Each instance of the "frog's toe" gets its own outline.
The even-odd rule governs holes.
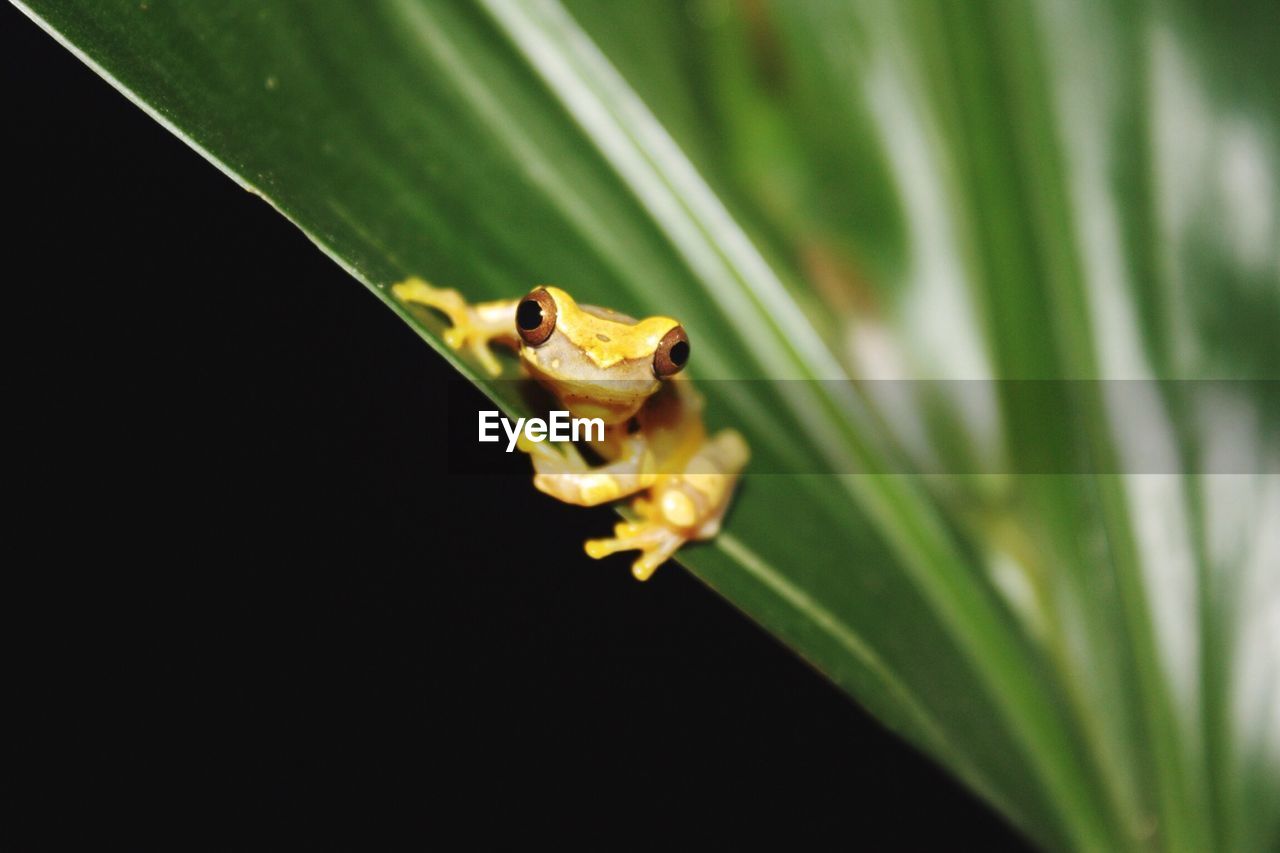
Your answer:
[[[660,565],[668,560],[686,541],[686,537],[671,528],[650,522],[623,522],[616,524],[614,537],[588,540],[585,544],[586,553],[595,560],[620,551],[638,550],[642,552],[632,566],[633,575],[639,580],[647,580]]]
[[[646,549],[638,559],[633,562],[632,569],[633,576],[640,581],[646,581],[657,568],[672,557],[685,541],[682,537],[673,535],[669,542],[657,547]]]
[[[469,350],[480,363],[482,367],[488,375],[495,378],[501,375],[502,371],[501,365],[490,349],[487,341],[477,338],[473,338],[469,343]],[[449,344],[455,349],[459,349],[462,344]],[[448,334],[446,334],[446,342],[449,342]]]

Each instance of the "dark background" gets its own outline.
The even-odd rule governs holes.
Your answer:
[[[26,722],[11,729],[24,769],[8,773],[9,794],[60,809],[41,831],[172,847],[328,846],[341,839],[421,845],[461,833],[468,840],[576,835],[607,841],[642,834],[670,844],[708,839],[732,846],[776,832],[793,841],[874,839],[878,848],[1018,846],[1018,840],[993,814],[754,625],[674,564],[638,585],[623,555],[597,564],[582,555],[581,540],[609,529],[612,511],[569,508],[535,492],[519,455],[502,458],[505,476],[450,475],[439,420],[444,405],[481,407],[477,391],[446,390],[453,373],[415,334],[263,202],[238,188],[6,4],[0,25],[7,109],[5,305],[9,512],[7,606],[12,609],[8,694]]]

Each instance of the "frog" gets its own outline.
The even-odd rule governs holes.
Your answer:
[[[598,461],[589,461],[574,443],[533,442],[522,434],[516,446],[532,459],[535,489],[571,505],[590,506],[629,501],[629,509],[609,537],[588,539],[584,545],[587,555],[596,560],[618,552],[639,551],[630,569],[637,580],[645,581],[687,543],[709,540],[718,535],[751,453],[740,432],[728,427],[710,435],[703,418],[705,400],[684,371],[691,354],[691,342],[682,324],[667,316],[651,316],[639,320],[611,309],[578,303],[567,291],[552,285],[538,285],[521,298],[469,303],[456,289],[436,287],[417,276],[392,285],[392,293],[402,304],[423,306],[443,314],[450,324],[442,337],[449,348],[470,354],[487,374],[496,378],[504,372],[494,350],[509,349],[517,355],[523,374],[545,388],[575,418],[599,418],[605,429],[582,443]]]

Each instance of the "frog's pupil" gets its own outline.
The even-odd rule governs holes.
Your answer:
[[[680,341],[670,348],[669,357],[671,362],[677,366],[683,366],[688,359],[690,352],[690,348],[687,341]]]
[[[517,311],[517,322],[520,328],[529,331],[537,329],[542,324],[542,309],[538,302],[532,299],[527,299],[520,304]]]

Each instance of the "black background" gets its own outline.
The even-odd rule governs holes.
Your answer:
[[[534,492],[520,456],[505,457],[506,476],[451,476],[438,423],[444,404],[482,406],[476,391],[446,391],[452,372],[415,334],[258,198],[244,192],[131,104],[8,5],[0,27],[6,86],[6,398],[9,605],[17,614],[8,694],[28,722],[11,730],[31,769],[9,776],[10,794],[60,808],[41,830],[185,849],[398,842],[417,846],[461,832],[466,840],[585,836],[604,842],[642,834],[673,843],[713,839],[728,846],[776,832],[793,841],[874,841],[877,848],[1018,846],[1020,842],[996,816],[683,570],[668,564],[646,585],[631,579],[626,555],[595,563],[581,553],[581,540],[609,529],[612,511],[569,508]]]

